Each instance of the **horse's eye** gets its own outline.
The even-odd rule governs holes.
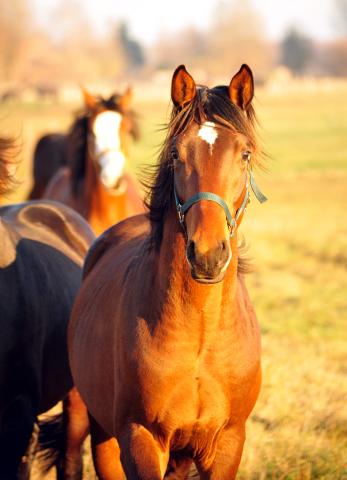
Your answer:
[[[179,159],[179,155],[177,151],[175,150],[171,150],[171,154],[174,161],[177,162]]]
[[[242,154],[242,160],[245,162],[247,162],[251,160],[251,152],[249,151],[244,151]]]

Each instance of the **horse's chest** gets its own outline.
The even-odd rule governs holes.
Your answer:
[[[174,342],[160,349],[154,349],[150,352],[146,348],[142,350],[134,366],[138,377],[136,398],[141,398],[142,409],[146,414],[146,420],[156,424],[170,435],[176,430],[180,432],[187,431],[187,435],[204,436],[206,431],[219,429],[226,423],[236,423],[243,412],[244,398],[259,373],[259,358],[257,354],[250,355],[249,346],[245,347],[243,344],[221,336],[217,341],[205,342],[203,348],[183,340],[181,346]]]

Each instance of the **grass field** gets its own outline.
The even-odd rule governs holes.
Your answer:
[[[247,438],[238,480],[262,480],[266,479],[299,480],[319,479],[330,480],[347,479],[347,248],[347,92],[305,93],[287,96],[272,96],[260,90],[256,104],[257,113],[264,127],[263,136],[267,152],[274,158],[268,164],[269,172],[256,174],[257,182],[270,201],[263,205],[258,204],[254,196],[240,229],[250,245],[249,253],[254,259],[255,272],[247,277],[247,282],[258,316],[262,334],[263,356],[263,385],[259,400],[247,424]],[[23,161],[18,171],[22,184],[11,200],[22,200],[30,186],[30,161],[35,141],[40,134],[69,127],[73,108],[60,105],[1,106],[0,115],[3,134],[14,134],[23,140],[22,155]],[[154,152],[164,134],[154,131],[165,120],[168,104],[147,102],[135,105],[141,116],[142,140],[134,147],[132,168],[155,159]],[[85,478],[93,478],[89,458],[87,462]]]

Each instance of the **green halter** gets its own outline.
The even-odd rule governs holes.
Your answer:
[[[232,216],[227,205],[222,198],[215,194],[208,192],[200,192],[194,195],[182,205],[180,203],[177,194],[174,181],[174,193],[177,210],[179,216],[179,220],[185,232],[186,240],[188,240],[187,229],[184,221],[186,213],[193,204],[203,199],[212,201],[220,205],[223,209],[225,213],[228,226],[230,230],[230,239],[232,238],[237,227],[237,220],[245,209],[246,205],[248,204],[250,195],[247,187],[242,204],[237,211],[234,219]],[[262,193],[258,187],[253,173],[249,168],[249,162],[247,168],[250,178],[250,185],[256,197],[261,204],[268,200]]]

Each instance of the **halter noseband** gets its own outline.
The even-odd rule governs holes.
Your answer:
[[[237,227],[237,222],[241,214],[246,211],[248,203],[250,202],[250,194],[248,188],[248,180],[246,186],[246,190],[242,204],[236,212],[235,218],[233,218],[227,205],[221,197],[213,193],[207,192],[200,192],[194,195],[190,198],[182,205],[180,203],[177,194],[174,181],[174,194],[179,220],[184,230],[186,239],[187,241],[188,239],[187,229],[184,221],[186,213],[193,204],[201,200],[210,200],[220,205],[223,209],[226,215],[226,219],[230,233],[230,239],[232,238]],[[249,162],[247,165],[247,171],[250,177],[250,185],[256,197],[261,204],[268,200],[262,193],[256,183],[253,172],[249,168]]]

